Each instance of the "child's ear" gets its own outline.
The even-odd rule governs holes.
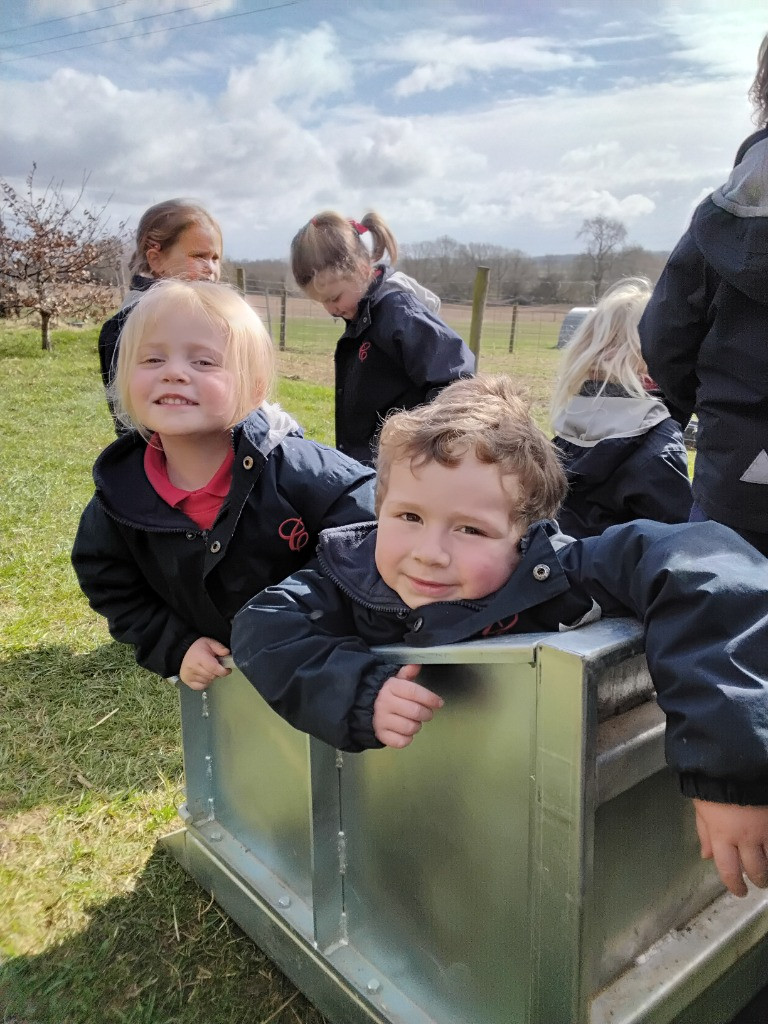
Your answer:
[[[162,266],[163,262],[162,252],[159,246],[155,245],[147,249],[145,253],[146,260],[151,270],[155,276],[162,276]]]

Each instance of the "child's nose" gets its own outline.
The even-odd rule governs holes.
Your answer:
[[[176,359],[169,359],[164,366],[164,378],[168,380],[185,380],[189,378],[188,369],[186,365],[183,361]]]
[[[436,565],[444,565],[449,562],[450,556],[441,531],[425,529],[420,534],[414,549],[414,557],[421,562]]]

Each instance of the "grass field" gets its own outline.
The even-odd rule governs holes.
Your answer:
[[[2,474],[5,498],[0,509],[0,681],[5,709],[0,724],[0,1006],[5,1024],[304,1024],[321,1024],[323,1019],[260,952],[155,843],[178,825],[176,811],[183,785],[176,692],[172,687],[135,666],[131,651],[111,641],[103,622],[89,610],[70,569],[69,552],[80,513],[92,492],[90,465],[113,434],[98,375],[95,328],[53,332],[54,352],[42,353],[37,331],[6,324],[0,327]],[[300,342],[280,354],[277,397],[314,438],[329,441],[332,433],[331,352],[339,328],[330,321],[312,319]],[[529,385],[543,425],[547,394],[555,372],[557,321],[554,317],[519,331],[513,356],[508,354],[509,324],[489,324],[483,341],[482,370],[505,370]],[[455,325],[466,336],[467,321]]]

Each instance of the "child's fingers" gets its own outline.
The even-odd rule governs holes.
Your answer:
[[[415,664],[406,664],[401,667],[396,674],[397,679],[398,678],[413,680],[417,677],[421,670],[421,665]]]
[[[397,677],[393,677],[393,684],[390,690],[394,696],[403,700],[411,702],[436,710],[442,707],[444,702],[442,698],[432,691],[421,685],[398,675]]]
[[[211,638],[208,640],[209,648],[213,654],[218,657],[223,657],[230,654],[230,649],[223,644]]]
[[[398,749],[402,749],[409,745],[412,741],[413,737],[409,736],[390,730],[383,729],[378,731],[376,735],[380,742],[386,746]]]
[[[713,844],[712,855],[721,880],[728,890],[735,895],[741,897],[745,896],[748,890],[743,878],[743,869],[738,849],[732,844]]]
[[[712,847],[707,824],[703,816],[700,812],[697,802],[693,801],[696,809],[695,818],[696,828],[700,843],[701,855],[702,859],[712,859]]]
[[[761,846],[749,846],[739,850],[740,857],[744,872],[752,883],[760,888],[768,888],[768,859],[765,849]]]

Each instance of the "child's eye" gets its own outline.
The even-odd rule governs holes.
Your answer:
[[[163,362],[160,356],[146,356],[139,360],[140,364],[145,365],[150,365],[155,364]]]
[[[478,536],[485,536],[482,530],[476,527],[467,525],[462,525],[464,526],[459,527],[459,532],[463,533],[467,535]]]
[[[411,523],[417,523],[421,521],[419,516],[415,513],[411,512],[402,512],[399,516],[403,521]]]

